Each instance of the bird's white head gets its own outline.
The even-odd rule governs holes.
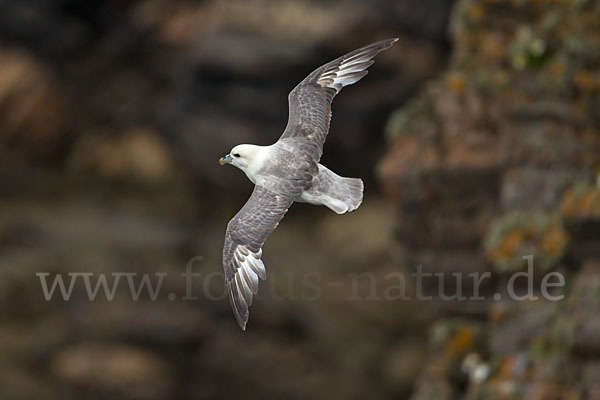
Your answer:
[[[259,152],[260,146],[251,145],[247,144],[241,144],[234,147],[230,152],[230,153],[220,159],[219,162],[221,165],[230,164],[244,171],[250,166],[256,158]]]

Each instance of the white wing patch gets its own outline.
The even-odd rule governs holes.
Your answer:
[[[355,83],[368,74],[367,68],[375,62],[371,59],[376,55],[371,53],[367,54],[359,54],[342,61],[340,65],[324,72],[317,81],[318,84],[323,87],[327,87],[335,89],[337,94],[344,87]]]
[[[264,264],[261,259],[262,253],[262,249],[260,249],[258,253],[254,253],[248,250],[245,246],[241,245],[236,248],[234,253],[234,257],[239,268],[236,272],[236,281],[240,276],[247,287],[251,289],[253,294],[256,294],[258,289],[258,278],[265,280],[266,278],[266,272]]]
[[[266,280],[266,272],[264,264],[261,259],[262,253],[262,248],[257,253],[251,252],[245,245],[238,245],[234,252],[233,261],[237,268],[232,280],[227,283],[235,315],[243,330],[248,320],[248,308],[252,303],[253,297],[258,291],[259,279]]]

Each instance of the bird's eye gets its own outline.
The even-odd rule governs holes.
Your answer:
[[[236,153],[232,155],[235,157],[238,158],[240,157],[240,154],[238,153]]]

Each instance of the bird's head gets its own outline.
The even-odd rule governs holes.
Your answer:
[[[219,160],[220,165],[230,164],[242,170],[244,170],[251,164],[255,157],[257,151],[256,148],[258,146],[242,144],[236,146],[226,155]]]

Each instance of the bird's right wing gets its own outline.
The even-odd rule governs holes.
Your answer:
[[[391,47],[398,39],[387,39],[363,47],[346,54],[318,68],[311,73],[291,91],[288,97],[289,105],[289,114],[287,126],[280,139],[300,137],[308,139],[316,145],[317,153],[313,155],[313,160],[318,162],[322,154],[323,145],[327,136],[331,114],[331,103],[334,97],[343,87],[357,82],[368,73],[367,68],[374,63],[373,59],[378,53]]]
[[[257,293],[259,279],[266,279],[265,267],[261,259],[263,244],[272,231],[276,228],[292,203],[295,197],[275,193],[257,184],[252,194],[241,210],[228,223],[223,251],[223,264],[225,275],[225,281],[231,303],[237,322],[244,331],[249,315],[248,309],[252,302],[253,295]]]

